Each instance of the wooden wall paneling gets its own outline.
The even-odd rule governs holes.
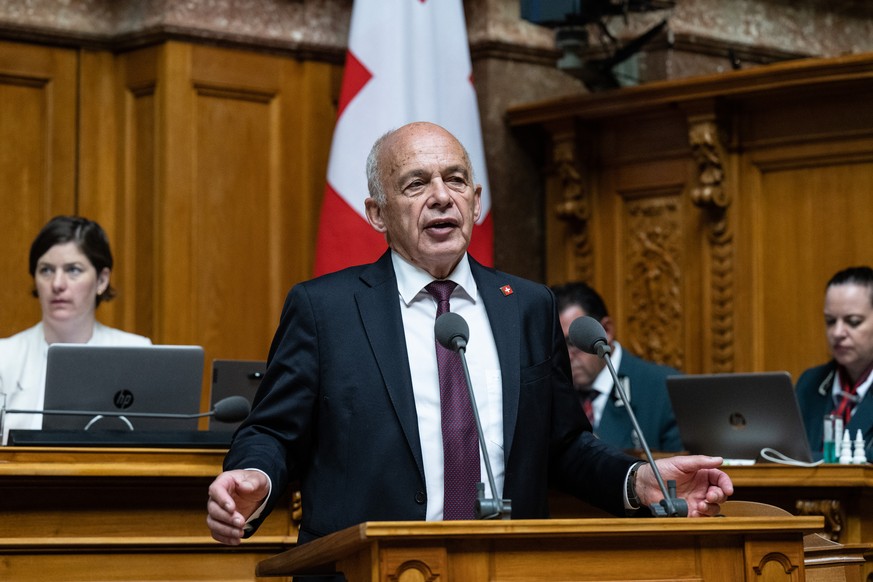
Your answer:
[[[682,112],[671,111],[666,114],[633,116],[603,124],[599,165],[604,175],[601,199],[603,210],[598,217],[598,239],[609,242],[597,255],[605,267],[600,285],[618,326],[617,337],[634,352],[650,359],[685,370],[699,366],[706,327],[686,325],[701,318],[701,298],[694,295],[699,286],[688,283],[695,275],[700,258],[696,211],[688,200],[689,181],[689,149]]]
[[[546,258],[547,280],[553,284],[579,280],[594,284],[594,260],[591,237],[592,223],[592,206],[595,199],[594,191],[596,174],[592,172],[593,164],[586,154],[588,141],[594,138],[596,130],[590,127],[579,127],[573,123],[550,125],[549,131],[551,155],[547,157],[546,181]]]
[[[740,275],[736,253],[736,160],[730,149],[730,122],[716,100],[707,99],[684,103],[682,109],[686,116],[687,136],[691,160],[687,198],[693,210],[683,222],[689,231],[693,231],[695,244],[700,250],[693,263],[688,265],[685,287],[692,299],[688,303],[690,307],[696,301],[699,306],[698,313],[690,312],[686,324],[695,323],[698,333],[692,334],[699,342],[700,357],[690,369],[722,373],[737,371],[736,330],[738,325],[736,292]]]
[[[77,56],[74,50],[7,42],[0,42],[0,167],[0,256],[0,269],[4,274],[0,294],[0,304],[4,305],[0,318],[0,337],[5,337],[35,324],[41,317],[38,303],[30,294],[33,284],[28,271],[28,257],[30,244],[38,231],[48,219],[57,214],[68,214],[76,211],[76,178]]]
[[[286,150],[283,158],[276,161],[282,169],[283,195],[275,200],[277,208],[271,209],[270,218],[275,221],[270,231],[276,236],[270,245],[277,250],[271,257],[273,261],[270,271],[274,278],[271,282],[271,317],[277,322],[286,293],[294,283],[310,278],[312,274],[321,204],[325,188],[330,147],[337,114],[336,107],[343,69],[335,65],[310,61],[284,60],[283,65],[283,98],[282,103],[283,127],[282,142]],[[358,170],[363,174],[365,167]]]
[[[828,360],[822,313],[824,286],[833,273],[846,266],[873,263],[868,216],[872,208],[869,193],[873,155],[873,116],[869,104],[873,96],[873,84],[863,81],[840,81],[828,86],[814,85],[802,91],[775,90],[768,94],[739,100],[738,110],[743,157],[744,187],[748,188],[748,217],[743,219],[750,229],[754,270],[755,323],[753,355],[755,369],[787,370],[796,378],[804,369]]]
[[[265,59],[259,56],[235,56],[234,66],[228,66],[229,59],[196,46],[194,51],[192,78],[195,94],[195,167],[192,215],[192,276],[191,305],[193,330],[199,341],[210,347],[211,357],[264,359],[275,322],[270,307],[270,259],[277,250],[270,247],[271,224],[268,211],[282,195],[279,160],[284,156],[281,138],[281,64],[278,59]],[[215,67],[224,61],[224,68]]]
[[[265,359],[286,292],[293,284],[310,276],[312,251],[334,116],[333,91],[335,71],[332,66],[304,63],[274,55],[171,42],[127,57],[130,70],[153,67],[157,81],[151,94],[142,83],[126,89],[126,142],[130,150],[124,172],[132,210],[125,217],[138,228],[145,225],[135,217],[140,208],[153,215],[152,237],[138,236],[131,246],[141,239],[151,242],[132,251],[133,259],[152,265],[151,272],[136,271],[135,278],[142,302],[150,305],[152,337],[158,343],[202,344],[206,351],[203,394],[206,399],[213,358]]]
[[[640,218],[668,207],[674,194],[685,200],[662,217],[676,216],[683,234],[662,253],[665,259],[673,252],[680,267],[680,316],[684,330],[682,368],[687,372],[788,370],[796,378],[800,372],[827,359],[822,317],[823,286],[833,273],[846,266],[872,263],[870,217],[873,210],[869,188],[873,175],[873,59],[870,54],[830,59],[811,59],[718,75],[652,84],[609,92],[565,97],[511,108],[507,115],[511,126],[535,126],[553,134],[562,127],[597,126],[597,138],[576,138],[591,147],[593,161],[586,170],[597,184],[588,228],[595,283],[618,318],[618,336],[628,342],[673,337],[656,305],[665,293],[643,294],[635,268],[659,268],[650,260],[637,260],[645,246],[625,248],[636,236],[656,236],[659,220]],[[658,345],[628,343],[643,354],[658,359]],[[549,274],[572,272],[572,265],[550,265]],[[559,254],[550,254],[549,260],[567,260]],[[547,185],[556,180],[553,167]],[[661,221],[667,234],[671,223]]]
[[[157,105],[158,67],[161,50],[158,46],[122,54],[116,57],[115,95],[113,116],[118,120],[114,125],[119,146],[111,164],[118,174],[115,207],[117,212],[115,237],[113,241],[117,266],[114,278],[119,294],[119,307],[122,312],[121,318],[126,330],[148,336],[156,343],[164,343],[157,331],[155,317],[155,302],[160,293],[155,280],[158,261],[155,245],[159,225],[156,220],[158,159],[157,152]]]
[[[767,317],[768,325],[758,333],[758,368],[770,370],[787,370],[796,378],[804,369],[828,360],[822,309],[826,282],[836,271],[849,266],[873,263],[873,235],[869,226],[869,217],[873,215],[873,200],[869,193],[869,186],[873,181],[873,140],[866,139],[799,147],[791,146],[755,153],[752,157],[753,170],[747,179],[760,182],[756,188],[761,194],[754,202],[754,219],[760,277],[757,288],[760,313]]]
[[[155,334],[161,343],[196,344],[205,345],[196,326],[194,289],[195,269],[199,268],[198,261],[211,261],[214,255],[195,256],[195,238],[201,233],[195,233],[195,212],[206,212],[214,209],[195,208],[197,201],[196,182],[200,152],[196,150],[197,145],[198,105],[196,90],[192,83],[192,45],[178,42],[168,42],[160,47],[157,71],[155,137],[156,158],[155,169],[155,229],[154,233],[155,273],[155,294],[153,299]],[[220,241],[216,240],[214,250],[219,249]],[[222,135],[222,139],[232,139],[232,135]]]
[[[109,51],[80,50],[78,81],[80,97],[77,136],[79,154],[77,164],[78,213],[100,223],[106,232],[109,239],[115,262],[110,284],[119,292],[111,302],[101,304],[97,313],[98,319],[105,324],[132,331],[132,322],[124,319],[124,306],[128,298],[124,284],[124,273],[132,264],[123,260],[124,242],[122,235],[124,231],[124,212],[123,199],[119,192],[118,169],[119,150],[117,125],[116,84],[115,56]]]

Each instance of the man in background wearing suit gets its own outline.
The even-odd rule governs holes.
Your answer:
[[[654,450],[669,452],[682,451],[683,447],[666,386],[666,376],[680,374],[675,369],[644,360],[627,351],[615,338],[615,326],[600,295],[590,286],[582,282],[572,282],[551,288],[556,296],[560,321],[566,338],[573,321],[587,314],[601,323],[612,351],[611,357],[618,376],[648,445]],[[615,389],[613,379],[603,359],[573,347],[568,341],[574,387],[598,437],[624,450],[641,450],[641,444],[622,401]]]
[[[441,389],[434,340],[434,319],[439,303],[429,292],[432,282],[453,281],[449,308],[470,323],[467,357],[497,489],[495,497],[512,499],[512,518],[548,518],[548,487],[565,490],[617,515],[662,499],[651,467],[597,439],[577,402],[570,378],[569,359],[553,295],[547,287],[482,266],[466,254],[474,221],[479,217],[481,186],[475,185],[468,154],[455,137],[439,126],[419,121],[390,132],[375,142],[367,164],[368,185],[367,216],[373,228],[385,235],[390,249],[374,264],[354,267],[298,284],[289,293],[268,358],[268,367],[249,416],[235,435],[222,472],[209,487],[207,523],[215,540],[233,545],[254,531],[292,481],[299,481],[303,505],[299,544],[368,520],[433,520],[473,518],[475,484],[456,496],[443,494],[455,483],[455,471],[444,471],[444,457],[456,449],[442,438],[457,436],[441,427]],[[690,455],[657,461],[665,479],[677,480],[678,494],[688,501],[690,516],[715,515],[734,489],[718,458]],[[486,482],[486,497],[492,497],[480,458],[476,479]]]

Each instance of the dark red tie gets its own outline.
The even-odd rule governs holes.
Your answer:
[[[854,383],[852,383],[845,368],[841,366],[837,369],[841,388],[842,399],[835,408],[833,414],[844,418],[844,427],[848,427],[852,414],[854,408],[857,403],[857,390],[860,385],[864,383],[873,369],[873,366],[867,368]]]
[[[593,400],[598,393],[593,390],[592,391],[585,393],[582,399],[582,404],[583,410],[588,418],[591,425],[594,426],[594,417]]]
[[[438,367],[441,405],[441,416],[444,456],[444,520],[475,519],[476,484],[480,481],[480,461],[477,431],[460,355],[436,342],[436,351]],[[438,302],[436,317],[450,310],[449,299],[457,283],[447,281],[434,281],[425,288]]]

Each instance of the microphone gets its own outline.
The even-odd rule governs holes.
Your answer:
[[[239,394],[217,401],[210,412],[189,414],[177,413],[123,412],[109,411],[63,410],[45,410],[5,409],[5,398],[3,405],[0,409],[0,432],[6,414],[35,414],[69,416],[93,416],[92,420],[87,423],[85,430],[89,429],[94,423],[104,417],[118,417],[125,423],[130,430],[134,430],[133,425],[126,418],[184,419],[190,419],[211,416],[218,422],[229,423],[239,422],[246,418],[250,411],[250,405],[247,399]]]
[[[663,479],[650,451],[649,447],[617,375],[609,355],[612,350],[608,343],[603,326],[595,319],[589,316],[582,316],[573,321],[569,329],[569,338],[571,343],[579,349],[587,353],[596,355],[605,361],[612,377],[617,392],[622,401],[653,471],[660,489],[664,497],[659,503],[650,504],[649,508],[656,517],[685,517],[689,513],[686,500],[676,497],[676,484],[674,480],[669,481],[669,488],[665,486]]]
[[[232,423],[244,420],[250,412],[251,408],[249,401],[244,396],[238,395],[233,395],[220,400],[215,403],[211,412],[203,414],[202,416],[213,416],[214,420],[224,423]]]
[[[496,483],[494,479],[487,447],[479,415],[466,358],[465,352],[469,335],[469,327],[463,317],[453,312],[446,312],[436,318],[434,330],[437,341],[446,348],[458,353],[461,359],[469,395],[474,415],[478,438],[492,495],[496,496]],[[484,484],[480,482],[477,486],[478,494],[475,507],[476,519],[511,519],[511,500],[494,497],[490,498],[484,498]]]

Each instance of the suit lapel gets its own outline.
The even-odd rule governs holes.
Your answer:
[[[500,290],[508,281],[498,279],[494,271],[489,270],[470,258],[471,270],[486,309],[497,350],[501,371],[503,391],[504,451],[506,460],[511,450],[517,418],[520,394],[520,370],[518,364],[520,353],[520,334],[518,326],[519,321],[517,296],[513,294],[506,295]]]
[[[355,296],[361,320],[396,414],[423,479],[424,473],[417,418],[412,384],[396,280],[389,251],[362,273],[361,279],[367,287],[356,292]]]

